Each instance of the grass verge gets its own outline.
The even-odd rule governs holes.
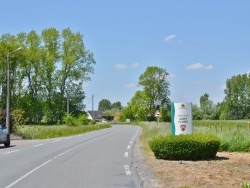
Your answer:
[[[18,129],[17,134],[23,138],[24,139],[43,139],[60,137],[67,136],[75,135],[102,129],[111,127],[111,124],[107,123],[105,124],[90,125],[86,126],[84,125],[72,127],[73,126],[60,125],[56,126],[20,126]]]
[[[213,122],[205,121],[207,122],[202,121],[198,122],[197,120],[194,124],[193,129],[193,133],[211,134],[219,137],[221,142],[219,143],[221,143],[219,151],[234,152],[250,152],[250,134],[248,131],[248,121],[238,121],[242,124],[242,128],[240,132],[236,130],[231,129],[229,130],[222,130],[209,127],[211,126],[206,126],[210,123],[215,123]],[[142,133],[140,140],[142,141],[143,145],[145,151],[150,151],[148,144],[149,141],[159,136],[170,135],[171,133],[171,123],[166,123],[162,122],[157,126],[157,122],[142,122],[138,125],[143,128]],[[228,122],[220,121],[215,122],[218,124],[224,124],[225,126],[229,123],[230,124],[235,124],[238,122],[234,121],[226,121]]]

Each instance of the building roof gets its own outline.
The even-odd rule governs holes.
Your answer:
[[[102,119],[103,113],[99,111],[87,111],[92,118],[95,119]]]

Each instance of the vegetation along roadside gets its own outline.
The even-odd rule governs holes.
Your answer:
[[[237,130],[235,121],[217,121],[218,126],[220,123],[225,126],[221,132],[219,128],[216,132],[214,122],[206,120],[208,121],[194,121],[193,133],[210,134],[220,137],[220,147],[216,157],[208,160],[198,160],[194,161],[190,160],[185,161],[179,160],[168,160],[156,159],[148,144],[149,141],[160,136],[166,136],[171,134],[171,124],[161,122],[158,127],[156,122],[144,122],[139,124],[143,129],[140,139],[145,157],[147,163],[153,171],[155,176],[159,180],[158,187],[184,187],[188,188],[203,187],[216,187],[220,188],[233,187],[245,187],[249,186],[250,180],[250,176],[249,172],[250,166],[250,135],[248,131],[248,120],[243,120],[239,121],[241,128],[239,133]],[[227,124],[228,122],[236,126],[232,126],[230,130],[226,129]],[[206,126],[206,123],[213,123],[213,126]],[[225,147],[226,144],[229,147]]]

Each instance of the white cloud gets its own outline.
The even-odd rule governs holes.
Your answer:
[[[177,36],[175,35],[172,35],[165,37],[163,41],[166,42],[167,42],[175,38]]]
[[[123,84],[124,89],[125,88],[129,88],[136,87],[136,84],[134,83],[126,83],[128,84]]]
[[[123,64],[117,64],[113,67],[116,69],[126,69],[127,67],[127,65]]]
[[[185,68],[188,70],[194,70],[199,69],[210,70],[214,67],[211,65],[206,66],[200,63],[195,63],[197,64],[192,64]]]
[[[135,63],[131,65],[131,68],[135,68],[139,66],[139,63]]]
[[[114,65],[114,68],[119,70],[126,69],[132,68],[131,69],[135,68],[139,66],[139,63],[135,63],[130,66],[125,64],[118,64]]]

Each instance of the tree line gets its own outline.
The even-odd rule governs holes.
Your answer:
[[[193,107],[193,111],[194,119],[200,120],[201,119],[224,120],[233,120],[246,119],[250,119],[250,74],[239,74],[232,77],[226,81],[226,87],[224,91],[225,96],[222,102],[213,105],[213,101],[209,100],[209,94],[206,93],[200,97],[200,109],[196,106]]]
[[[10,95],[11,101],[10,106],[12,112],[18,109],[24,111],[23,116],[28,119],[28,122],[38,124],[45,118],[51,123],[55,123],[61,121],[67,110],[67,102],[68,104],[70,113],[77,115],[83,111],[85,107],[83,103],[85,96],[82,85],[85,82],[90,80],[90,74],[94,73],[93,65],[95,64],[94,55],[85,46],[83,40],[83,35],[78,32],[73,32],[69,27],[60,31],[54,28],[43,29],[40,34],[33,30],[27,33],[21,32],[16,35],[4,34],[0,37],[0,103],[1,109],[6,109],[6,82],[7,56],[9,53],[10,61]],[[15,50],[21,48],[21,50]]]
[[[148,66],[144,73],[140,75],[138,85],[142,87],[142,90],[138,90],[129,102],[127,106],[123,110],[121,117],[122,120],[129,118],[133,120],[140,120],[144,121],[149,120],[154,120],[154,114],[156,110],[154,103],[157,100],[161,102],[161,108],[160,108],[162,117],[160,119],[163,121],[170,121],[170,92],[169,87],[170,83],[168,77],[169,79],[169,74],[166,69],[161,68],[156,66]],[[223,101],[216,104],[214,104],[212,100],[209,99],[209,95],[210,94],[206,93],[200,97],[200,102],[199,107],[197,104],[193,104],[193,120],[229,120],[250,119],[250,74],[244,74],[240,75],[236,75],[226,80],[226,87],[224,91],[225,95]]]

